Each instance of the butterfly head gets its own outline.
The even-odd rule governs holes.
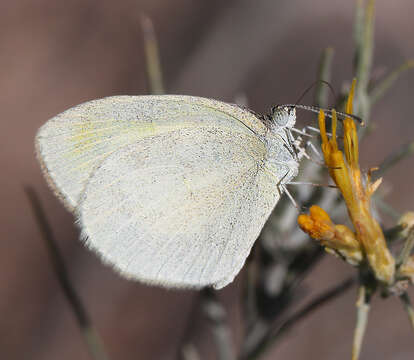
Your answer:
[[[287,128],[289,129],[294,127],[296,120],[296,107],[291,105],[279,105],[272,107],[270,114],[271,122],[273,125],[279,128]]]

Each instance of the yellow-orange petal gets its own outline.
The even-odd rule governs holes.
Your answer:
[[[344,225],[335,225],[331,220],[328,214],[323,209],[316,205],[315,205],[310,208],[310,215],[305,215],[303,214],[298,217],[298,222],[303,231],[309,234],[313,238],[320,241],[321,245],[323,245],[328,253],[331,253],[344,259],[352,265],[357,265],[363,260],[363,253],[360,244],[357,240],[354,233]]]
[[[324,221],[319,222],[311,218],[311,216],[302,214],[298,218],[298,223],[302,230],[308,234],[313,238],[317,240],[326,240],[331,239],[334,235],[334,229],[332,225]]]
[[[332,223],[330,218],[328,214],[320,207],[316,205],[312,205],[310,209],[310,217],[316,221]]]
[[[359,157],[358,140],[356,128],[354,120],[349,117],[346,117],[343,124],[344,128],[344,150],[345,154],[348,164],[352,167],[359,167]],[[353,108],[353,99],[355,91],[356,79],[353,79],[346,106],[346,111],[348,114],[352,114]]]
[[[321,109],[319,112],[318,119],[320,132],[322,143],[322,144],[326,144],[328,143],[328,139],[326,130],[325,115],[323,110]]]
[[[344,121],[344,150],[345,154],[348,164],[352,167],[359,167],[359,155],[358,140],[356,128],[355,123],[350,117],[346,117]]]
[[[353,100],[355,92],[356,83],[356,79],[354,78],[352,82],[350,90],[347,101],[346,108],[346,113],[351,114],[353,114]]]

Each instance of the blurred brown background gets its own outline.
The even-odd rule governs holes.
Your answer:
[[[143,11],[153,19],[159,39],[166,85],[169,93],[193,94],[232,101],[237,94],[246,93],[251,109],[264,113],[274,103],[292,103],[314,79],[321,49],[331,45],[336,49],[332,83],[337,88],[352,76],[352,29],[354,2],[339,0],[288,1],[262,0],[193,1],[187,0],[75,0],[63,1],[41,0],[2,0],[0,4],[0,162],[1,167],[0,226],[0,359],[90,359],[72,313],[52,271],[45,247],[22,189],[23,184],[32,184],[39,192],[70,271],[70,277],[92,316],[112,359],[176,359],[179,348],[188,336],[198,345],[203,359],[214,359],[214,349],[208,327],[194,307],[195,291],[171,291],[145,286],[122,279],[105,266],[77,240],[78,232],[70,215],[48,189],[34,156],[33,141],[37,128],[52,116],[76,104],[95,98],[117,94],[144,94],[148,91],[139,16]],[[355,288],[340,299],[318,311],[297,327],[265,358],[275,359],[349,359],[354,320]],[[414,137],[413,104],[414,73],[407,73],[373,110],[372,119],[378,128],[362,146],[362,165],[366,168],[377,164],[393,149]],[[362,359],[413,359],[414,337],[405,314],[396,298],[385,301],[375,299],[362,354]],[[379,0],[377,4],[375,65],[377,70],[393,68],[414,55],[413,24],[414,4],[413,0]],[[399,211],[414,210],[413,191],[414,159],[408,159],[397,166],[385,179],[392,191],[387,199]],[[305,282],[313,294],[328,287],[352,271],[337,259],[326,257]],[[240,280],[220,292],[228,309],[237,344],[242,339],[238,304]]]

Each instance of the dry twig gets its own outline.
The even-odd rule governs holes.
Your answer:
[[[27,196],[40,231],[46,244],[53,268],[63,292],[73,311],[88,349],[93,359],[98,360],[109,360],[102,341],[98,333],[94,327],[87,311],[76,291],[70,281],[66,267],[62,256],[56,244],[52,229],[48,221],[39,199],[34,189],[30,187],[25,187],[25,191]]]

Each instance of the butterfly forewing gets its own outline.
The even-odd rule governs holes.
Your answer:
[[[47,178],[49,182],[68,208],[72,210],[78,205],[78,201],[93,170],[100,165],[106,157],[124,147],[146,137],[173,131],[180,128],[190,128],[202,126],[208,126],[228,128],[251,133],[264,134],[265,126],[251,113],[236,106],[213,100],[188,96],[164,95],[166,96],[116,96],[88,102],[69,109],[53,118],[40,128],[36,138],[36,145],[37,153]]]
[[[89,180],[79,207],[80,221],[87,244],[101,255],[103,259],[127,276],[146,282],[172,287],[199,287],[210,285],[219,288],[231,282],[242,266],[279,196],[275,188],[277,180],[262,168],[262,163],[267,151],[262,142],[256,137],[245,132],[208,127],[210,128],[184,129],[145,138],[112,154],[102,163]]]

